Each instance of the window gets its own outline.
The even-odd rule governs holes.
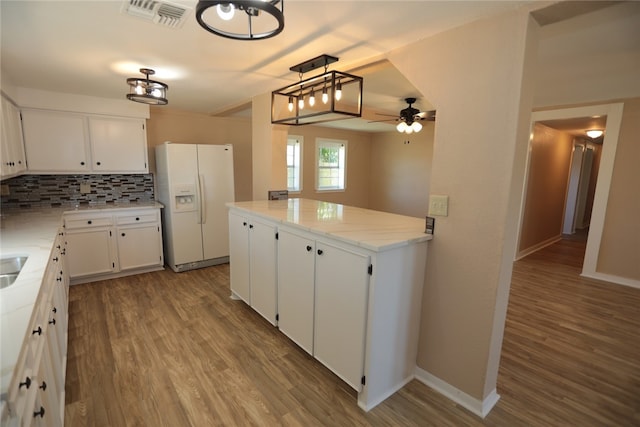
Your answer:
[[[302,151],[303,139],[301,136],[294,136],[290,135],[287,140],[287,188],[289,192],[300,192],[302,189],[301,181],[302,171],[301,155]]]
[[[322,139],[318,138],[316,141],[316,190],[320,191],[345,190],[346,164],[346,153],[347,141]]]

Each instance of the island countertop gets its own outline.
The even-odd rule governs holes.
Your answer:
[[[292,198],[283,200],[265,200],[227,203],[228,208],[242,211],[289,226],[318,234],[324,235],[344,242],[378,252],[394,248],[399,246],[431,240],[433,236],[425,233],[425,219],[372,210],[339,204],[308,199]]]

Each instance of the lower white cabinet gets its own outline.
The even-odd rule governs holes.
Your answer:
[[[262,220],[254,217],[229,214],[230,252],[231,268],[230,275],[232,293],[243,300],[272,324],[276,325],[276,285],[276,228],[271,222]]]
[[[35,302],[30,324],[23,342],[7,393],[7,412],[2,414],[2,425],[62,427],[64,423],[64,413],[68,326],[68,292],[69,280],[66,262],[66,253],[64,232],[61,228],[54,244],[43,278],[39,294]]]
[[[159,208],[111,209],[65,212],[64,217],[68,247],[70,276],[74,283],[80,283],[162,269],[164,263],[162,245],[161,223]]]

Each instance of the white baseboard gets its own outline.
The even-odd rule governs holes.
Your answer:
[[[454,387],[424,370],[416,366],[415,373],[415,378],[428,386],[481,418],[485,418],[498,401],[500,397],[497,393],[495,389],[482,401],[477,399]]]
[[[516,256],[515,261],[517,261],[535,252],[553,244],[557,242],[562,239],[562,235],[558,235],[536,244],[535,245],[518,252]]]
[[[586,273],[582,272],[581,277],[589,278],[593,279],[612,283],[631,287],[635,288],[640,289],[640,281],[632,279],[622,277],[608,274],[595,272],[593,273]]]
[[[365,399],[360,397],[363,397],[362,393],[358,393],[358,406],[366,412],[370,411],[372,409],[392,395],[401,389],[411,381],[414,379],[414,376],[410,376],[406,378],[401,382],[394,387],[388,390],[382,395],[381,395],[369,402],[365,402]]]

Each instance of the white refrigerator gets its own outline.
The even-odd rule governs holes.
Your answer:
[[[156,147],[156,169],[157,199],[164,205],[163,218],[165,261],[172,270],[178,272],[229,262],[228,216],[226,202],[234,202],[233,145],[182,144],[166,142]]]

